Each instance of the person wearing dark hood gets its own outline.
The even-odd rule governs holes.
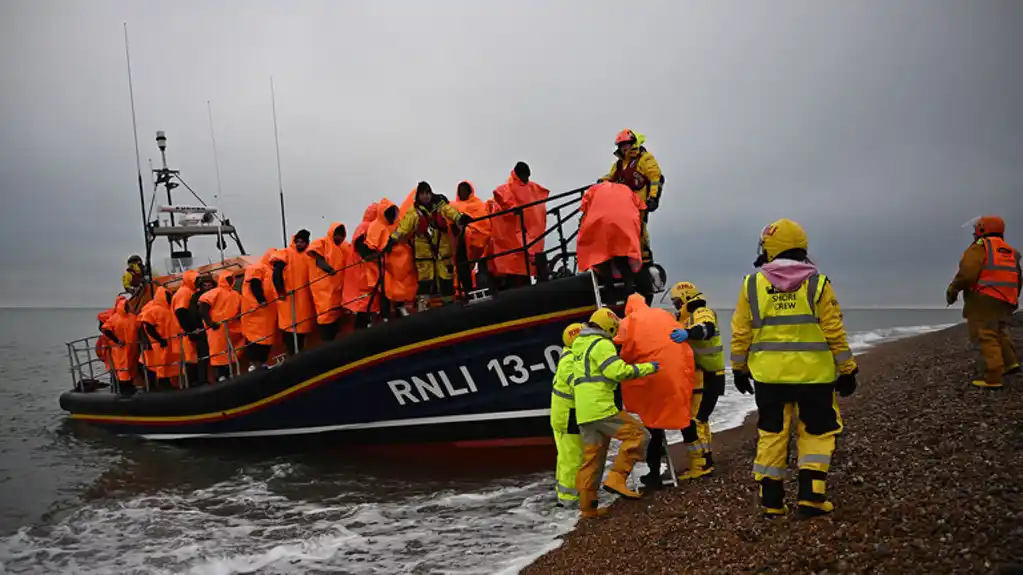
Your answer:
[[[798,459],[798,509],[803,516],[830,514],[834,507],[827,497],[826,483],[838,435],[843,431],[836,395],[849,396],[856,390],[857,365],[848,345],[840,307],[830,282],[807,257],[808,243],[805,230],[793,220],[781,219],[765,227],[760,234],[759,253],[755,266],[759,272],[745,276],[732,320],[731,359],[735,387],[742,393],[754,393],[758,410],[758,442],[753,468],[753,479],[760,484],[760,502],[767,517],[775,517],[786,513],[784,481],[788,465],[791,421],[794,415],[800,420],[796,428]]]
[[[388,247],[409,237],[413,238],[415,263],[418,279],[417,295],[420,310],[425,309],[428,300],[439,296],[444,303],[451,303],[454,294],[453,265],[453,242],[459,226],[463,228],[471,222],[471,217],[458,211],[449,204],[446,196],[434,193],[429,183],[422,181],[417,186],[414,207],[407,211],[388,241]]]
[[[315,311],[312,294],[308,285],[310,274],[314,261],[304,253],[308,247],[311,233],[303,228],[293,236],[292,241],[287,249],[277,251],[271,258],[273,271],[272,278],[274,287],[281,298],[277,306],[279,327],[284,333],[284,342],[289,356],[293,356],[300,350],[305,348],[305,336],[313,330]]]

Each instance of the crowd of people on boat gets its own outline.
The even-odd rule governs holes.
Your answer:
[[[344,331],[360,329],[452,302],[457,294],[465,294],[485,287],[494,292],[531,284],[538,275],[545,244],[549,190],[533,180],[529,165],[518,161],[507,180],[484,202],[468,180],[457,183],[453,201],[423,180],[397,205],[385,197],[369,205],[350,238],[345,224],[333,222],[324,236],[314,239],[306,228],[295,232],[287,249],[269,249],[258,262],[241,269],[225,268],[212,275],[186,270],[177,287],[147,285],[145,267],[139,255],[130,257],[122,285],[130,297],[151,292],[151,299],[134,310],[122,293],[114,307],[99,315],[101,336],[95,351],[108,367],[118,392],[129,396],[141,388],[161,390],[189,387],[224,380],[239,372],[271,366],[270,355],[278,340],[289,357],[312,345],[310,334],[321,343],[331,341]],[[593,270],[605,284],[620,286],[622,298],[635,289],[651,302],[654,290],[646,270],[654,261],[646,228],[647,214],[657,209],[664,180],[657,162],[645,146],[645,135],[627,129],[617,134],[612,168],[583,194],[576,253],[579,271]]]

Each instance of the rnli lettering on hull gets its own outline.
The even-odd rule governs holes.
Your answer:
[[[542,357],[526,358],[517,354],[509,354],[499,358],[493,358],[485,363],[485,372],[477,369],[475,375],[468,365],[460,365],[455,369],[443,369],[428,373],[411,375],[405,378],[391,380],[386,383],[395,399],[400,406],[450,398],[478,392],[482,388],[499,388],[526,384],[532,381],[542,380],[549,384],[556,369],[561,350],[561,346],[551,345],[543,349]]]

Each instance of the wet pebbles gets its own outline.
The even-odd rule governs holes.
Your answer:
[[[839,399],[847,431],[841,436],[828,487],[837,510],[829,517],[804,520],[793,514],[775,521],[764,519],[758,512],[757,491],[750,474],[756,439],[755,419],[715,438],[715,475],[652,494],[636,502],[618,500],[607,518],[582,520],[560,547],[537,560],[524,573],[815,573],[1023,573],[1023,376],[1009,376],[1003,390],[984,390],[971,387],[973,358],[963,324],[946,330],[885,344],[860,357],[859,387],[854,397]],[[787,483],[788,506],[795,508],[795,475]],[[1023,330],[1018,320],[1012,330],[1014,341],[1023,343]],[[676,462],[685,462],[684,453],[675,446]]]

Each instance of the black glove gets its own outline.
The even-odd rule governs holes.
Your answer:
[[[743,394],[754,394],[755,390],[749,373],[740,371],[733,372],[734,385],[739,392]]]
[[[160,338],[156,341],[160,344],[160,346],[164,348],[168,347],[168,341],[164,338]]]
[[[647,212],[651,213],[656,211],[659,205],[659,196],[654,196],[648,198],[646,202],[647,208]]]
[[[858,372],[858,368],[851,373],[840,375],[836,381],[835,388],[838,393],[841,397],[847,397],[853,394],[857,386],[856,375]]]
[[[461,214],[458,220],[459,225],[464,228],[468,226],[468,225],[472,223],[473,219],[469,214]]]
[[[392,249],[396,242],[393,237],[389,237],[387,242],[380,252],[385,253],[389,253]]]

